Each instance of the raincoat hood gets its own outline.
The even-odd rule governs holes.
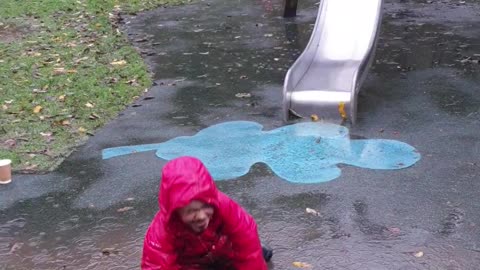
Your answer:
[[[192,157],[181,157],[170,161],[165,165],[162,171],[162,176],[159,194],[159,203],[160,211],[169,222],[175,210],[187,206],[193,200],[199,200],[218,208],[218,191],[210,174],[207,169],[200,160]]]

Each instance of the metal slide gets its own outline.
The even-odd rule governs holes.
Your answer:
[[[313,114],[324,120],[334,122],[343,122],[348,119],[353,125],[356,119],[357,97],[359,89],[373,59],[376,42],[379,33],[381,22],[383,0],[322,0],[319,5],[319,9],[315,25],[309,42],[304,51],[288,71],[285,79],[283,93],[283,104],[284,120],[288,121],[291,114],[304,117],[309,117]]]

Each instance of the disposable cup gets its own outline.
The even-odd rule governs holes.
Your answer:
[[[11,160],[7,159],[2,159],[4,160],[0,160],[0,184],[7,184],[11,182]]]

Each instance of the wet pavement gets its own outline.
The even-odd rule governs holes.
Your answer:
[[[314,269],[476,269],[480,263],[480,157],[480,29],[480,4],[473,1],[424,1],[386,0],[383,26],[374,65],[359,96],[358,124],[350,129],[352,138],[378,138],[399,140],[414,146],[422,155],[422,159],[412,168],[393,171],[369,170],[343,165],[341,177],[327,183],[306,185],[289,183],[277,177],[264,165],[256,164],[248,174],[238,179],[218,182],[219,188],[240,202],[256,217],[262,238],[276,250],[271,269],[293,269],[292,261],[311,263]],[[54,172],[47,175],[16,175],[12,184],[0,187],[0,269],[138,269],[144,232],[157,209],[157,187],[161,168],[164,163],[150,151],[108,160],[101,160],[101,150],[109,147],[162,142],[181,135],[191,135],[208,126],[226,121],[245,120],[259,122],[267,131],[281,126],[281,89],[285,73],[307,43],[316,15],[315,1],[301,1],[297,19],[282,19],[281,1],[228,1],[210,0],[181,7],[165,8],[126,18],[124,30],[142,53],[152,69],[156,85],[147,93],[76,151]],[[252,98],[236,98],[236,93],[251,93]],[[304,213],[307,207],[317,210],[319,215]]]

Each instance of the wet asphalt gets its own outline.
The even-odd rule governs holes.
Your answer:
[[[480,64],[480,3],[473,1],[428,1],[390,0],[385,2],[383,24],[374,64],[365,82],[359,97],[357,125],[349,128],[353,138],[379,138],[399,140],[414,146],[422,155],[422,159],[412,168],[393,171],[380,171],[344,166],[340,177],[328,183],[304,185],[289,183],[277,177],[263,164],[255,165],[248,174],[238,179],[217,182],[220,189],[238,201],[256,217],[263,240],[276,250],[271,269],[294,269],[292,261],[308,262],[315,269],[480,269]],[[299,1],[298,17],[291,19],[282,18],[282,2],[264,0],[228,1],[210,0],[177,7],[162,8],[133,16],[125,16],[122,29],[151,67],[155,85],[75,152],[55,171],[46,175],[15,175],[13,184],[0,187],[0,269],[138,269],[144,231],[157,209],[157,192],[162,161],[150,151],[102,161],[101,150],[108,147],[161,142],[182,135],[191,135],[208,126],[226,121],[241,120],[257,121],[268,130],[284,125],[281,119],[281,89],[286,71],[307,44],[318,11],[314,1]],[[236,93],[251,93],[251,98],[236,98]],[[319,215],[305,213],[307,207],[317,210]]]

